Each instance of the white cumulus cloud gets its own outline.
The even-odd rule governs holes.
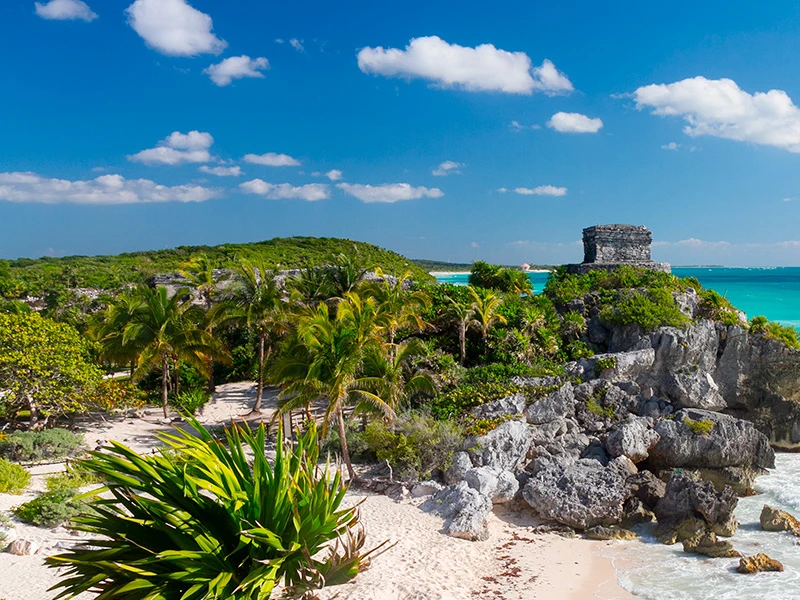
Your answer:
[[[52,20],[81,20],[90,22],[98,18],[97,14],[93,12],[89,6],[81,0],[51,0],[46,3],[35,2],[35,11],[37,15],[45,19]]]
[[[693,137],[706,135],[733,140],[778,147],[793,152],[800,152],[800,111],[785,91],[776,89],[750,94],[741,89],[732,79],[712,80],[700,76],[668,84],[654,84],[638,88],[633,95],[639,109],[648,108],[658,116],[681,116],[685,121],[684,133]]]
[[[334,182],[342,179],[343,175],[342,171],[337,169],[333,169],[325,173],[325,175],[329,180]]]
[[[603,123],[601,119],[597,118],[591,118],[585,115],[578,113],[557,112],[551,118],[547,123],[547,126],[557,131],[565,133],[596,133],[603,127]]]
[[[437,168],[432,171],[432,175],[437,176],[446,176],[452,174],[461,174],[460,167],[466,166],[461,163],[453,161],[443,161]]]
[[[303,40],[298,40],[297,38],[293,38],[289,40],[289,44],[296,50],[299,52],[304,53],[305,49],[303,45]]]
[[[159,164],[174,166],[183,164],[208,162],[212,160],[209,150],[213,143],[213,137],[208,132],[200,132],[195,130],[185,134],[176,131],[162,141],[154,148],[141,151],[136,154],[128,156],[128,160],[150,165]]]
[[[129,24],[144,40],[148,46],[166,55],[173,56],[194,56],[202,54],[220,54],[227,46],[227,42],[216,37],[213,31],[213,22],[210,16],[194,8],[184,0],[137,0],[126,9]]]
[[[444,194],[439,188],[429,188],[422,186],[415,187],[407,183],[399,183],[376,185],[372,185],[340,183],[336,186],[346,193],[366,203],[393,203],[401,201],[424,198],[441,198]]]
[[[393,48],[364,48],[357,55],[359,69],[365,73],[410,79],[419,78],[428,80],[441,87],[453,87],[471,91],[494,91],[515,94],[530,94],[537,91],[553,94],[569,92],[575,88],[566,76],[558,71],[551,61],[545,59],[541,66],[533,67],[530,59],[524,52],[511,52],[500,49],[491,44],[483,44],[473,48],[448,43],[437,36],[413,38],[404,50]]]
[[[677,151],[681,146],[682,145],[675,143],[677,142],[671,142],[669,143],[661,146],[662,149],[672,151]]]
[[[261,71],[269,69],[269,63],[267,59],[263,57],[252,59],[247,55],[228,58],[217,64],[212,64],[202,72],[207,74],[216,85],[221,87],[229,85],[234,79],[249,78],[264,78],[264,74]]]
[[[0,173],[0,201],[20,203],[37,203],[54,204],[65,203],[95,205],[110,205],[144,203],[183,202],[201,202],[221,196],[221,191],[196,185],[165,186],[146,179],[129,180],[117,174],[103,175],[89,181],[76,181],[44,177],[31,172]]]
[[[243,174],[240,166],[222,167],[224,166],[210,167],[205,165],[200,167],[199,166],[199,171],[204,173],[221,177],[238,177]]]
[[[567,187],[558,187],[550,185],[542,185],[534,188],[517,187],[513,191],[520,195],[535,195],[559,197],[567,195]]]
[[[243,158],[244,161],[251,164],[256,164],[266,166],[278,167],[291,166],[300,166],[300,161],[286,154],[282,154],[271,152],[262,155],[250,154],[246,154]]]
[[[240,184],[239,188],[246,193],[260,195],[270,199],[297,199],[307,201],[316,201],[328,199],[330,196],[330,187],[326,184],[309,184],[298,186],[294,186],[288,183],[276,184],[269,183],[259,179],[256,179]]]

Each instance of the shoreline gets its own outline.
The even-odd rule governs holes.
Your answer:
[[[469,275],[471,271],[430,271],[429,274],[435,277],[441,276],[456,275]],[[522,271],[520,272],[527,273],[551,273],[551,270],[539,269],[530,269],[532,270]]]

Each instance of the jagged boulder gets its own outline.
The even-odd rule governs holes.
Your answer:
[[[489,535],[486,518],[492,507],[492,503],[490,499],[476,490],[469,487],[465,480],[453,485],[446,487],[421,505],[422,510],[435,514],[445,519],[445,532],[450,536],[474,541],[487,539]]]
[[[572,383],[566,383],[558,389],[530,405],[525,412],[525,417],[528,423],[535,425],[539,425],[552,422],[574,414],[575,400]]]
[[[449,485],[453,485],[464,479],[467,472],[473,468],[472,460],[467,452],[462,451],[454,453],[450,466],[445,470],[444,475],[445,482]]]
[[[683,546],[684,552],[704,555],[713,558],[732,558],[739,557],[742,555],[735,550],[730,542],[726,540],[719,540],[714,532],[705,532],[707,533],[687,539],[683,541]]]
[[[793,516],[788,512],[764,505],[760,517],[760,524],[763,530],[768,531],[788,531],[800,537],[800,521]]]
[[[647,507],[653,509],[664,496],[666,492],[666,484],[651,472],[644,470],[627,478],[626,485],[630,496],[637,498]]]
[[[519,488],[519,483],[514,474],[508,471],[496,471],[488,467],[476,467],[468,471],[465,476],[465,480],[468,485],[482,494],[486,496],[495,504],[508,502],[513,499]]]
[[[655,431],[660,435],[660,439],[650,452],[650,464],[657,468],[672,468],[676,467],[705,468],[742,467],[774,468],[774,453],[766,436],[755,428],[752,423],[723,414],[707,411],[691,409],[685,409],[676,413],[674,419],[664,419],[656,424]],[[711,428],[707,431],[701,431],[704,423]]]
[[[652,421],[646,418],[638,417],[629,417],[628,421],[619,425],[606,439],[605,448],[610,457],[626,456],[635,463],[642,462],[648,458],[650,449],[659,441],[660,436],[652,427]]]
[[[783,565],[778,561],[769,557],[763,553],[759,553],[754,556],[741,558],[737,571],[743,574],[751,574],[761,572],[782,572],[784,569]]]
[[[595,376],[612,382],[625,381],[634,381],[642,374],[648,372],[652,369],[655,359],[655,352],[651,347],[637,350],[604,354],[599,354],[587,359],[582,359],[581,363],[587,372],[593,372]]]
[[[505,421],[495,429],[483,436],[467,438],[466,445],[473,465],[478,467],[483,466],[489,467],[498,471],[514,471],[526,456],[531,442],[531,432],[529,426],[523,420]]]
[[[553,464],[542,469],[531,476],[523,489],[523,499],[543,517],[556,521],[577,529],[585,529],[598,525],[609,525],[619,523],[623,516],[623,506],[628,494],[625,484],[629,471],[621,460],[613,461],[606,467],[594,460],[582,459],[570,465]]]
[[[727,537],[734,535],[738,525],[733,512],[739,500],[730,487],[718,492],[710,482],[700,480],[682,472],[674,472],[668,481],[664,497],[656,504],[655,511],[659,524],[659,531],[656,537],[666,537],[666,531],[677,531],[677,541],[682,541],[694,536],[688,534],[697,533],[698,528],[696,525],[699,520],[703,526],[701,532],[708,531]]]
[[[519,415],[524,411],[527,401],[524,394],[518,393],[477,407],[471,411],[472,415],[480,419],[491,419],[503,417]]]
[[[693,408],[714,411],[718,411],[726,408],[727,404],[722,395],[717,384],[710,373],[702,371],[684,368],[678,371],[671,371],[666,373],[662,386],[663,392],[673,405],[679,408]]]

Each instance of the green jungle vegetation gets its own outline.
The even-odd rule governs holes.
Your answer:
[[[346,484],[318,474],[319,450],[340,455],[351,481],[355,479],[354,459],[388,464],[396,476],[412,482],[446,468],[466,436],[484,435],[505,420],[475,418],[473,408],[520,392],[533,402],[556,387],[515,385],[512,378],[562,375],[564,363],[607,350],[588,341],[588,319],[598,317],[600,324],[639,327],[643,333],[664,326],[685,326],[689,321],[678,303],[694,297],[700,317],[747,328],[754,334],[800,349],[796,332],[757,317],[748,323],[720,294],[702,288],[696,280],[630,267],[573,276],[557,268],[540,295],[532,295],[528,278],[521,271],[480,262],[472,264],[469,286],[439,285],[397,254],[376,268],[380,255],[348,242],[336,254],[311,253],[320,261],[282,282],[275,278],[275,260],[172,251],[170,269],[182,273],[187,286],[170,295],[166,289],[118,281],[98,300],[80,305],[67,293],[37,312],[15,298],[0,304],[0,421],[14,433],[0,435],[0,489],[19,492],[27,483],[17,464],[63,459],[83,453],[80,436],[64,429],[86,413],[124,412],[148,404],[160,406],[166,418],[175,409],[195,424],[198,436],[167,438],[169,449],[145,458],[116,443],[80,462],[80,472],[48,483],[48,491],[18,508],[18,517],[44,526],[67,520],[82,530],[111,538],[107,545],[115,560],[95,562],[89,549],[52,558],[52,566],[67,566],[72,576],[63,582],[63,598],[103,582],[109,595],[136,590],[125,597],[265,598],[280,579],[300,590],[352,577],[360,568],[364,535],[356,533],[354,513],[338,508]],[[263,386],[278,388],[278,414],[304,419],[306,432],[271,465],[263,455],[267,431],[229,430],[221,438],[204,430],[189,416],[203,407],[219,383],[255,380],[254,414],[263,411]],[[129,566],[142,564],[163,528],[172,528],[177,514],[188,531],[204,531],[175,540],[163,561],[137,574]],[[87,499],[78,489],[99,479],[114,492],[113,500]],[[602,390],[586,408],[604,419],[617,419]],[[255,463],[243,463],[221,482],[219,465],[245,461],[244,445],[256,453]],[[317,562],[316,550],[335,539],[343,552]],[[223,560],[205,560],[220,547],[230,549]],[[616,360],[597,360],[598,370],[616,369]],[[252,490],[274,491],[266,506]],[[153,521],[144,532],[136,515],[141,513]],[[117,543],[115,534],[138,540],[135,545]],[[203,529],[210,522],[226,524],[220,530]],[[224,266],[231,272],[221,281],[218,269]],[[330,240],[320,241],[325,253],[331,251]],[[298,249],[298,237],[288,247]],[[275,519],[258,521],[266,513]]]

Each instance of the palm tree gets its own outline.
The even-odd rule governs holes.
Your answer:
[[[353,293],[347,293],[332,314],[327,304],[323,303],[302,312],[298,317],[295,330],[288,340],[272,371],[272,379],[282,387],[278,416],[297,408],[306,407],[319,400],[326,402],[322,434],[326,434],[328,425],[335,419],[337,423],[343,457],[351,480],[355,478],[347,444],[344,411],[349,404],[367,403],[391,419],[395,412],[374,390],[374,381],[362,376],[365,354],[379,342],[376,325],[376,304],[373,298],[364,299]]]
[[[311,302],[324,301],[335,295],[331,290],[331,283],[327,272],[325,268],[309,266],[303,268],[298,276],[288,281],[293,299],[302,302]]]
[[[460,354],[459,363],[463,367],[466,359],[466,332],[470,325],[474,311],[474,304],[462,302],[448,296],[450,303],[446,314],[450,321],[456,325],[459,337]]]
[[[220,290],[219,282],[214,273],[216,264],[204,254],[198,254],[188,262],[181,266],[179,273],[188,281],[190,286],[199,294],[206,311],[209,315],[215,300]],[[208,393],[212,395],[215,391],[213,371],[213,358],[209,357],[206,369],[208,373]],[[213,335],[214,318],[206,320],[206,330]]]
[[[288,329],[286,314],[286,304],[283,300],[283,293],[275,278],[275,273],[261,264],[256,265],[244,259],[237,267],[228,297],[228,302],[222,305],[219,310],[223,313],[220,319],[242,323],[258,337],[258,377],[255,403],[251,412],[257,414],[261,412],[262,406],[265,366],[270,356],[274,344]]]
[[[414,359],[425,354],[425,346],[419,338],[411,338],[395,346],[385,344],[371,346],[365,354],[363,368],[363,383],[372,385],[372,389],[395,411],[416,395],[433,396],[436,392],[437,386],[431,373],[426,370],[415,367],[413,363]],[[363,410],[368,410],[370,406],[358,407]]]
[[[98,321],[89,329],[88,333],[90,337],[99,343],[103,360],[120,365],[130,365],[130,371],[132,377],[142,348],[132,341],[125,344],[123,340],[125,328],[133,321],[134,317],[144,304],[143,298],[137,289],[125,291],[114,298],[109,299],[105,310]]]
[[[389,345],[390,359],[394,353],[395,340],[398,330],[405,328],[420,330],[426,325],[420,314],[430,306],[430,298],[422,291],[409,291],[411,272],[407,272],[396,280],[392,285],[379,267],[375,275],[381,279],[369,283],[365,287],[366,293],[373,297],[378,304],[378,321],[387,338]]]
[[[348,292],[353,292],[363,279],[367,271],[362,263],[355,245],[351,251],[346,253],[341,253],[331,258],[330,263],[324,269],[331,287],[331,292],[335,298],[343,298]]]
[[[484,353],[488,353],[488,333],[491,328],[498,324],[506,324],[506,318],[498,312],[502,304],[502,298],[497,294],[490,292],[479,294],[472,286],[467,287],[473,299],[472,307],[473,313],[470,325],[480,330],[482,336],[484,347]]]
[[[177,366],[181,360],[191,364],[205,374],[209,357],[226,358],[228,354],[207,331],[199,327],[191,311],[190,289],[181,288],[171,298],[164,287],[153,289],[143,286],[136,291],[141,298],[141,303],[123,329],[122,345],[140,349],[135,377],[139,377],[156,368],[160,368],[162,383],[162,406],[165,419],[168,415],[168,386],[171,365],[176,365],[174,376],[178,377]]]

